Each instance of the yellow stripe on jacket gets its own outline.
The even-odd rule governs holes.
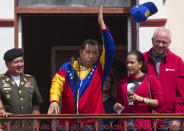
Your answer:
[[[51,87],[52,87],[50,91],[50,101],[55,101],[59,102],[60,97],[62,92],[63,92],[64,89],[63,89],[65,81],[65,78],[61,76],[57,73],[56,74],[53,79],[52,82]]]
[[[79,71],[78,67],[80,66],[79,66],[77,61],[74,61],[74,66],[73,67],[74,67],[74,69],[77,71],[78,76],[80,75],[80,80],[82,80],[85,79],[88,74],[91,71],[92,67],[89,68],[86,68],[82,66],[80,67],[80,72]],[[80,73],[80,74],[79,74]]]
[[[102,66],[102,70],[104,70],[105,62],[105,48],[103,43],[103,50],[101,55],[100,60]]]

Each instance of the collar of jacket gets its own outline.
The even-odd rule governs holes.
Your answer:
[[[168,49],[167,51],[167,55],[164,57],[162,61],[165,63],[167,63],[171,57],[172,52]],[[152,48],[148,51],[149,59],[149,60],[154,61],[151,55],[152,49],[154,48]]]

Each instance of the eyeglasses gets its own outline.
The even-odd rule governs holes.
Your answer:
[[[165,41],[156,40],[152,41],[155,43],[153,44],[161,44],[165,45],[169,44],[169,41]]]

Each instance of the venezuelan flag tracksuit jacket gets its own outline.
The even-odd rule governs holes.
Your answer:
[[[105,28],[107,29],[101,30],[103,38],[103,50],[101,56],[93,67],[85,69],[81,68],[79,73],[78,65],[78,61],[74,61],[73,69],[72,69],[71,64],[71,62],[68,62],[61,66],[59,70],[54,77],[52,81],[50,93],[50,102],[57,101],[58,103],[61,95],[62,93],[62,102],[61,113],[64,114],[73,114],[74,112],[75,104],[75,100],[76,86],[74,80],[75,82],[77,78],[78,105],[78,110],[79,114],[101,114],[105,113],[103,105],[102,96],[102,88],[106,78],[108,75],[112,66],[114,53],[115,49],[114,46],[114,42],[112,37],[108,29],[109,28]],[[94,121],[92,120],[85,120],[84,123],[88,123]]]

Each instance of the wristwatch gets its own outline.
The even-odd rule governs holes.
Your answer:
[[[146,104],[149,104],[149,100],[150,102],[149,98],[143,98],[143,102]]]

